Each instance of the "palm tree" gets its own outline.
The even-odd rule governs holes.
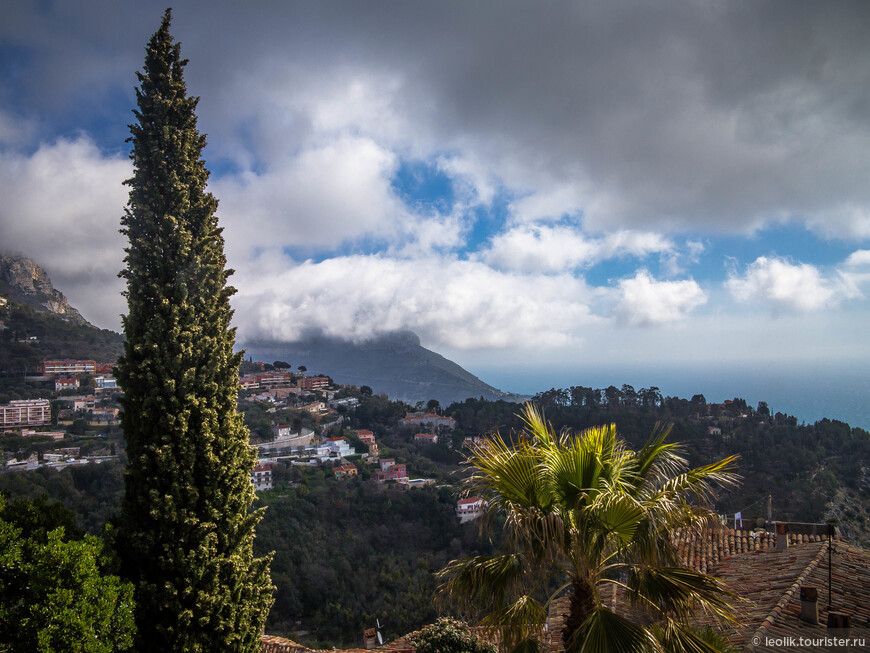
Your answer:
[[[440,573],[439,598],[454,601],[483,615],[481,623],[499,631],[507,651],[534,651],[551,603],[568,592],[571,601],[563,635],[567,651],[716,651],[689,624],[690,618],[700,610],[724,622],[736,620],[730,601],[737,599],[716,579],[681,566],[669,533],[677,527],[701,527],[710,514],[705,508],[717,486],[734,484],[734,456],[691,470],[676,444],[665,442],[670,429],[657,427],[644,447],[635,453],[626,447],[613,425],[587,429],[575,437],[565,430],[557,435],[536,406],[527,403],[521,415],[526,425],[515,446],[496,434],[476,446],[468,460],[475,472],[467,479],[466,492],[486,499],[488,507],[482,530],[493,529],[496,515],[504,515],[504,553],[452,561]],[[615,585],[639,618],[632,619],[607,607]]]

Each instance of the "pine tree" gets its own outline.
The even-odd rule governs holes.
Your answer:
[[[242,355],[233,353],[235,331],[231,327],[230,295],[223,240],[216,216],[217,200],[205,190],[209,173],[201,156],[206,138],[197,131],[195,110],[199,99],[187,96],[179,47],[169,32],[171,14],[167,9],[160,27],[148,42],[143,73],[138,73],[136,124],[130,125],[134,170],[122,231],[129,239],[122,276],[127,284],[128,314],[122,319],[127,342],[117,372],[125,392],[122,422],[128,457],[119,539],[125,574],[136,586],[138,651],[255,651],[273,597],[267,558],[253,558],[254,528],[262,515],[250,509],[255,497],[249,476],[256,458],[237,408],[238,370]]]

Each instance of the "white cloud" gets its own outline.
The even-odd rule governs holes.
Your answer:
[[[864,297],[862,287],[870,284],[870,250],[857,250],[848,256],[841,267],[837,272],[838,285],[843,295],[849,299],[858,299]]]
[[[514,221],[520,223],[547,221],[557,221],[567,216],[575,216],[582,212],[584,204],[576,185],[563,185],[547,189],[538,188],[530,192],[525,196],[510,203],[509,210]]]
[[[454,212],[454,214],[446,216],[437,215],[425,218],[416,216],[397,226],[395,235],[403,237],[399,245],[389,250],[388,254],[414,258],[427,255],[435,251],[448,251],[461,246],[467,226],[460,212]]]
[[[450,177],[453,183],[454,191],[461,201],[469,205],[475,205],[480,204],[487,205],[491,203],[495,197],[497,189],[497,182],[491,170],[480,160],[454,154],[450,156],[439,156],[438,161],[438,168]]]
[[[676,276],[682,274],[685,270],[687,265],[698,263],[702,254],[706,248],[703,242],[688,240],[682,249],[675,248],[670,251],[663,252],[662,261],[667,272],[672,276]]]
[[[781,310],[802,312],[819,310],[838,302],[841,297],[836,287],[829,280],[825,280],[816,266],[803,263],[794,264],[784,259],[773,257],[769,258],[762,256],[748,266],[744,274],[740,275],[735,271],[730,272],[726,286],[734,298],[740,301],[767,304],[776,312]]]
[[[857,267],[870,266],[870,250],[857,250],[849,255],[843,264],[848,267]]]
[[[870,238],[870,203],[862,204],[854,203],[842,204],[820,210],[809,216],[806,221],[809,228],[829,238],[842,238],[860,240]]]
[[[520,226],[494,237],[489,249],[481,254],[481,259],[498,268],[530,272],[560,272],[589,267],[603,260],[615,257],[629,255],[642,258],[652,253],[670,252],[674,246],[672,242],[659,234],[620,230],[601,237],[591,238],[570,227]]]
[[[221,201],[220,214],[226,228],[228,243],[245,258],[255,249],[270,246],[301,246],[319,248],[333,248],[352,240],[369,237],[391,240],[402,226],[412,219],[407,209],[391,188],[391,180],[398,164],[396,156],[370,139],[363,137],[340,137],[330,143],[289,156],[269,170],[260,173],[249,171],[238,175],[226,176],[212,184],[212,190]]]
[[[52,144],[44,144],[30,156],[8,151],[0,153],[0,240],[4,249],[15,250],[33,259],[48,271],[52,281],[89,320],[100,326],[117,328],[124,303],[119,293],[123,283],[116,277],[122,266],[124,238],[118,233],[128,191],[121,183],[133,173],[127,157],[105,157],[88,137],[82,136],[74,140],[60,140]]]
[[[352,256],[332,258],[318,263],[310,261],[295,265],[285,259],[264,259],[248,267],[233,280],[241,292],[234,302],[240,340],[294,340],[310,331],[348,338],[360,339],[404,328],[417,332],[426,343],[464,349],[514,346],[532,343],[542,346],[564,346],[576,341],[585,325],[600,321],[588,309],[593,294],[581,281],[569,276],[525,276],[498,272],[480,263],[441,257],[425,257],[415,260],[389,258],[381,256]]]
[[[37,131],[37,126],[33,120],[15,118],[0,108],[0,147],[17,147],[29,143]]]
[[[657,281],[645,270],[640,270],[633,278],[621,280],[618,285],[619,302],[615,310],[615,316],[622,322],[638,326],[648,326],[684,320],[691,311],[707,302],[707,295],[694,280],[666,281]]]

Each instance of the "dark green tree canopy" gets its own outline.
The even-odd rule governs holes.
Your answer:
[[[106,572],[102,541],[92,536],[82,536],[73,525],[73,515],[58,503],[48,504],[43,497],[33,501],[20,499],[8,505],[0,493],[0,650],[22,652],[53,652],[111,653],[130,649],[133,639],[133,586]]]
[[[186,64],[169,31],[170,10],[147,45],[144,69],[138,76],[136,123],[130,126],[134,172],[122,230],[129,239],[122,276],[127,282],[128,314],[122,319],[127,342],[116,373],[124,391],[122,423],[129,457],[119,537],[125,573],[136,585],[139,645],[142,650],[203,651],[254,651],[259,645],[259,635],[272,599],[267,560],[252,557],[253,530],[261,515],[251,511],[254,494],[249,475],[256,458],[236,406],[240,354],[235,354],[229,299],[234,290],[226,285],[228,275],[214,197],[205,190],[208,174],[202,154],[206,138],[196,130],[196,98],[188,96],[182,72]]]

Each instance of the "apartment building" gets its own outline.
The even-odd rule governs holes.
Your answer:
[[[49,399],[32,399],[30,400],[15,400],[5,405],[0,406],[0,425],[4,428],[27,426],[37,426],[51,424],[51,409]]]
[[[95,374],[97,366],[95,360],[73,360],[68,359],[64,360],[47,360],[43,362],[43,372],[46,376],[65,375],[63,376],[82,374]]]

